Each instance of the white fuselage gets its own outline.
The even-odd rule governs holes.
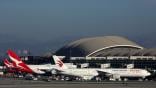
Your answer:
[[[54,69],[58,69],[56,65],[48,64],[44,64],[42,65],[28,65],[28,66],[34,73],[41,74],[45,74],[45,71],[49,72],[53,70]],[[68,65],[70,67],[74,65]],[[75,68],[74,66],[73,68]],[[43,72],[43,70],[44,70],[44,71]]]
[[[62,75],[63,74],[75,76],[82,77],[82,79],[89,80],[98,75],[98,72],[94,69],[64,69],[62,70],[61,71]]]
[[[28,65],[28,66],[34,73],[41,74],[45,74],[45,71],[49,72],[48,71],[50,72],[52,69],[56,69],[56,66],[54,65],[49,64],[46,64],[42,65]],[[44,70],[44,71],[43,72],[43,70]]]
[[[93,78],[93,77],[98,75],[98,72],[94,69],[82,69],[72,68],[70,69],[63,69],[61,70],[59,69],[61,71],[61,74],[69,75],[74,76],[82,77],[82,79],[89,80]],[[46,71],[51,71],[53,69],[58,69],[57,67],[56,65],[28,65],[29,69],[30,67],[34,73],[41,74],[45,74],[45,72]],[[42,70],[46,70],[44,71]]]
[[[150,74],[147,70],[141,69],[122,69],[118,68],[120,69],[114,68],[110,69],[100,69],[98,70],[104,72],[114,75],[119,75],[121,77],[145,77],[150,75]]]

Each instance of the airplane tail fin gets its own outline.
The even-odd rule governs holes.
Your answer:
[[[54,62],[56,66],[58,66],[59,69],[69,69],[67,67],[61,60],[58,56],[54,55],[53,56]]]
[[[4,65],[8,68],[13,68],[14,67],[13,64],[6,59],[4,59]]]
[[[15,62],[16,67],[23,71],[30,73],[32,73],[32,71],[21,59],[16,53],[11,50],[8,50],[7,53],[9,57],[13,62],[14,64]]]
[[[22,61],[18,55],[14,52],[12,50],[8,50],[7,53],[10,59],[14,62],[22,62]]]

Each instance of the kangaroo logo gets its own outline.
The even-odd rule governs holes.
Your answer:
[[[4,61],[4,64],[8,67],[12,67],[11,62],[10,64],[6,58]]]
[[[16,67],[21,70],[25,70],[31,72],[33,71],[24,63],[22,61],[19,57],[19,56],[15,54],[17,53],[12,52],[14,51],[8,50],[8,55],[13,62]]]

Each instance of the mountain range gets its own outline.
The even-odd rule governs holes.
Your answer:
[[[5,56],[6,54],[7,49],[12,49],[16,51],[16,52],[20,50],[23,51],[23,50],[27,50],[29,51],[31,55],[42,55],[48,52],[54,52],[65,45],[80,38],[81,37],[74,37],[70,36],[66,37],[62,37],[55,39],[54,39],[47,41],[42,41],[30,39],[25,38],[25,39],[14,36],[10,36],[9,34],[6,38],[6,35],[0,35],[0,56]],[[142,46],[146,48],[155,48],[156,46],[156,40],[155,38],[147,37],[141,36],[143,37],[128,37],[130,41],[131,40],[137,43],[137,44]]]

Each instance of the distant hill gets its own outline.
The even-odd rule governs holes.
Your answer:
[[[54,40],[50,40],[45,42],[31,39],[25,39],[19,38],[15,36],[10,36],[9,34],[6,38],[6,35],[0,35],[0,55],[1,57],[6,56],[6,52],[8,49],[12,49],[16,51],[16,52],[20,50],[23,51],[21,50],[26,50],[31,51],[29,52],[33,55],[43,55],[45,53],[50,52],[54,52],[58,49],[62,47],[64,45],[68,43],[70,43],[68,42],[72,39],[66,38],[59,38]]]
[[[82,37],[76,37],[70,36],[66,37],[62,37],[50,40],[45,42],[31,39],[27,39],[19,38],[15,36],[13,36],[7,35],[7,38],[6,35],[1,35],[0,36],[0,56],[2,57],[6,56],[6,53],[7,49],[12,49],[16,51],[17,52],[19,50],[27,50],[31,53],[29,54],[36,55],[42,55],[48,52],[54,52],[65,45],[71,42],[81,38]],[[156,48],[156,40],[155,38],[151,38],[151,36],[147,37],[141,36],[142,37],[138,37],[132,36],[134,37],[129,37],[129,39],[133,41],[146,48]],[[2,59],[1,57],[0,59]]]
[[[156,38],[154,38],[154,35],[150,35],[148,36],[144,37],[146,36],[133,37],[131,37],[130,40],[131,40],[142,46],[146,48],[156,48]]]

